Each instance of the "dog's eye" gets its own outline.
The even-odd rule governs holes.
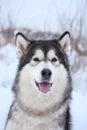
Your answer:
[[[37,62],[41,61],[38,59],[40,58],[35,57],[33,60]]]
[[[57,61],[57,58],[53,57],[55,58],[51,58],[53,59],[50,61],[55,62]]]

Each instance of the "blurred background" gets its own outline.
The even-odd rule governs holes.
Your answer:
[[[68,0],[12,0],[0,0],[0,130],[4,130],[4,128],[10,104],[11,104],[12,100],[11,90],[14,79],[16,73],[18,62],[18,60],[16,56],[15,45],[15,34],[20,31],[21,32],[25,34],[29,39],[53,39],[58,38],[65,31],[69,31],[71,35],[72,41],[71,39],[72,49],[72,54],[69,58],[71,67],[71,71],[73,82],[73,88],[74,90],[72,96],[71,111],[73,120],[72,122],[73,126],[72,125],[72,130],[87,130],[87,1],[85,0],[72,0],[74,1]]]

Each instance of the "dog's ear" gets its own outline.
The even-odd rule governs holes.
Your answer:
[[[58,42],[60,45],[62,49],[67,56],[70,56],[71,52],[71,37],[69,32],[67,30],[66,32],[62,34],[63,35],[59,38]]]
[[[16,49],[17,57],[20,59],[22,57],[26,50],[28,45],[29,45],[29,41],[28,40],[22,33],[18,32],[16,35],[16,40],[15,38],[16,44]]]

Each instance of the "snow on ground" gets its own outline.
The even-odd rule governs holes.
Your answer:
[[[16,51],[15,46],[11,44],[6,44],[8,45],[0,49],[0,86],[5,87],[11,88],[12,86],[13,81],[15,77],[15,75],[17,68],[18,61],[16,55]]]
[[[4,130],[4,128],[6,123],[8,112],[9,114],[9,109],[11,105],[14,98],[14,94],[12,93],[10,89],[2,87],[0,87],[0,130]]]
[[[13,97],[14,97],[12,92],[11,90],[12,86],[15,76],[17,68],[18,61],[16,57],[15,48],[12,44],[6,44],[8,45],[0,49],[0,130],[4,130],[5,125],[7,118],[7,114],[8,116],[9,109],[12,103],[13,99]]]
[[[73,122],[72,120],[72,130],[87,130],[87,91],[85,94],[78,91],[74,91],[72,95],[73,99],[73,101],[71,105],[71,110]]]
[[[6,46],[0,49],[0,130],[4,130],[5,125],[7,118],[8,112],[14,98],[14,96],[11,90],[12,86],[15,76],[17,69],[18,61],[16,55],[16,51],[14,45],[11,44],[7,44]],[[87,130],[87,89],[86,91],[87,85],[87,67],[80,70],[77,72],[79,73],[73,74],[74,80],[74,87],[75,88],[72,95],[73,99],[72,97],[73,100],[71,104],[71,110],[73,122],[72,120],[73,127],[72,130]],[[77,87],[75,87],[75,86],[79,86]]]

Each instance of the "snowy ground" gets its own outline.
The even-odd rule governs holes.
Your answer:
[[[14,96],[12,92],[11,93],[11,89],[16,72],[18,63],[18,61],[16,57],[15,48],[12,44],[8,44],[8,45],[0,49],[0,130],[4,130],[4,128],[6,121],[10,106],[14,98]],[[73,127],[72,130],[87,130],[87,90],[86,92],[87,84],[87,67],[79,71],[77,72],[79,73],[73,74],[74,80],[74,88],[75,88],[75,85],[79,87],[75,89],[74,89],[73,94],[72,93],[73,100],[71,104],[71,110],[73,122],[72,120]]]

